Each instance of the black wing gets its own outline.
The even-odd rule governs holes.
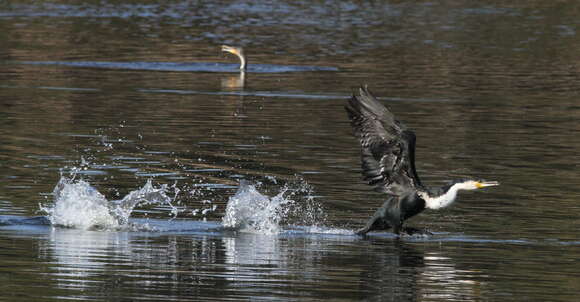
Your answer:
[[[375,98],[366,86],[360,88],[360,96],[353,95],[345,107],[356,137],[360,140],[361,148],[361,157],[364,180],[375,187],[376,191],[394,195],[400,195],[410,190],[422,186],[416,172],[414,163],[415,143],[415,135],[413,131],[407,130],[405,126],[395,118],[393,114]]]

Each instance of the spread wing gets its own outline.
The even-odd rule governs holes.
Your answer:
[[[373,96],[366,86],[360,88],[359,96],[353,95],[345,107],[356,137],[360,140],[361,148],[361,157],[364,180],[370,185],[374,186],[376,191],[382,192],[393,195],[400,195],[410,190],[422,186],[416,172],[414,160],[415,146],[415,135],[413,131],[407,129],[402,123],[395,119],[394,115]]]

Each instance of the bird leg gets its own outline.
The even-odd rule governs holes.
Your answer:
[[[391,228],[391,226],[384,218],[384,213],[379,209],[373,216],[373,217],[369,219],[366,225],[362,228],[356,231],[357,236],[358,235],[365,235],[369,232],[376,230],[386,230],[390,228]]]
[[[399,222],[398,217],[399,217],[398,213],[393,214],[393,211],[390,206],[392,204],[392,200],[390,199],[385,201],[383,205],[375,211],[372,217],[368,220],[366,226],[356,231],[356,234],[360,235],[364,235],[369,232],[376,230],[387,230],[393,228],[393,233],[399,234],[403,221]]]
[[[366,236],[366,235],[370,230],[370,229],[367,225],[367,227],[362,228],[356,231],[355,234],[357,235]]]
[[[360,229],[355,232],[358,235],[362,235],[364,236],[369,232],[376,229],[376,226],[375,226],[377,218],[374,217],[370,219],[364,227]]]

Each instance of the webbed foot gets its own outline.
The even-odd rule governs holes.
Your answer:
[[[369,228],[365,227],[366,228],[362,228],[356,231],[355,232],[356,235],[365,236],[366,236],[366,235],[370,230]]]

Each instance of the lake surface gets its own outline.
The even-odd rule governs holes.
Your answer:
[[[0,3],[0,247],[0,301],[110,300],[187,301],[576,301],[580,292],[580,151],[580,68],[579,5],[574,1],[505,3],[496,1],[455,1],[445,4],[410,1],[280,1],[264,5],[246,1],[199,3],[184,1],[149,1],[140,3],[117,1],[12,1]],[[502,186],[461,194],[453,207],[440,211],[427,211],[408,221],[409,225],[430,230],[434,236],[397,238],[390,232],[378,232],[364,238],[352,235],[385,199],[362,182],[358,147],[344,110],[346,99],[364,83],[417,135],[417,169],[424,183],[439,186],[454,178],[472,177],[500,181]],[[244,46],[249,59],[249,72],[239,73],[237,58],[220,52],[222,44]]]

